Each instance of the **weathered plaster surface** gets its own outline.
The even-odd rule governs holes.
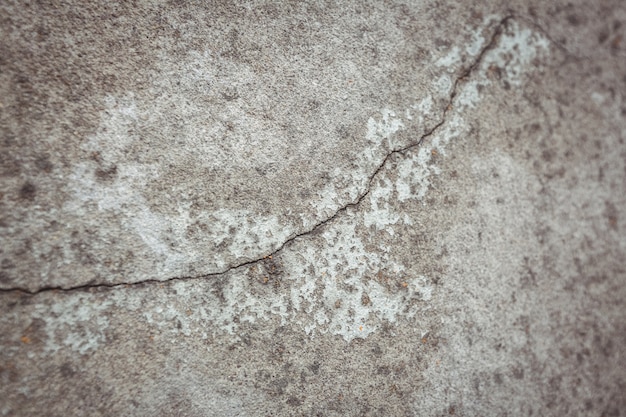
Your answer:
[[[65,73],[57,63],[44,62],[42,68],[74,76],[74,89],[91,79],[111,68],[128,65],[136,71],[111,71],[129,78],[92,97],[52,85],[46,105],[26,104],[23,88],[51,82],[31,67],[31,56],[18,61],[5,74],[31,71],[28,80],[0,84],[7,91],[2,122],[8,154],[3,161],[2,228],[0,415],[103,415],[621,415],[625,407],[626,375],[623,368],[626,237],[623,219],[625,175],[622,23],[626,14],[620,4],[502,8],[495,3],[450,9],[422,4],[315,10],[255,4],[236,10],[170,5],[169,13],[138,5],[156,21],[139,20],[139,34],[153,24],[165,32],[148,42],[150,54],[108,60],[95,51],[78,71]],[[36,48],[26,33],[27,6],[6,4],[3,9],[14,14],[8,33],[15,44]],[[72,54],[82,53],[77,32],[63,34]],[[113,11],[116,25],[131,25],[132,10]],[[56,21],[51,18],[37,26],[38,41]],[[86,126],[71,118],[84,105]],[[99,27],[81,26],[84,38],[97,33]],[[103,38],[114,44],[118,28]],[[74,142],[64,127],[76,129]],[[17,133],[31,146],[21,148]],[[54,108],[55,97],[67,107]]]

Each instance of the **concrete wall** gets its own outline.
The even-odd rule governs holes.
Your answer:
[[[100,2],[6,0],[0,8],[0,415],[99,416],[255,416],[626,415],[626,98],[626,6],[623,1],[339,2],[194,2],[172,1]]]

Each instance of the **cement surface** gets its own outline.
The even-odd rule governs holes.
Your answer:
[[[622,1],[596,2],[345,2],[341,4],[250,2],[235,6],[220,2],[2,2],[0,8],[0,415],[186,416],[537,415],[621,416],[626,414],[626,28],[626,7]]]

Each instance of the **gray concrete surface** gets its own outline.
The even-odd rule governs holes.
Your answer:
[[[6,1],[0,4],[0,415],[99,416],[434,416],[451,415],[626,416],[626,99],[626,5],[621,1],[342,2],[334,3],[140,1],[136,2]]]

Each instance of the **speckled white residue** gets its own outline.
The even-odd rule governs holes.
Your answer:
[[[483,17],[482,24],[479,28],[469,27],[465,27],[466,31],[470,32],[470,39],[465,46],[464,51],[469,57],[476,57],[482,50],[486,43],[486,40],[483,35],[484,28],[501,19],[495,15],[488,15]],[[458,65],[462,60],[462,49],[458,46],[453,46],[451,49],[434,61],[435,65],[446,69],[450,73],[456,72]]]
[[[105,166],[114,164],[117,168],[115,181],[100,182],[95,179],[93,163],[83,162],[76,165],[67,185],[74,195],[74,199],[66,203],[65,210],[79,216],[98,211],[115,215],[121,226],[120,234],[129,231],[139,238],[153,253],[161,275],[167,276],[178,274],[189,263],[203,259],[207,255],[202,246],[188,240],[186,233],[192,222],[202,222],[209,225],[209,229],[201,236],[207,245],[224,245],[224,254],[242,258],[258,253],[267,242],[283,242],[291,231],[281,226],[277,216],[259,216],[245,210],[230,210],[222,209],[198,214],[192,219],[190,215],[190,203],[180,199],[177,213],[166,215],[153,211],[143,193],[146,183],[159,177],[158,166],[136,163],[125,158],[125,151],[136,139],[128,131],[134,120],[142,116],[137,110],[132,94],[120,99],[110,97],[106,99],[107,109],[99,130],[83,147],[87,151],[95,153]],[[226,260],[217,255],[213,261],[215,268],[221,269],[226,267]],[[173,240],[180,243],[179,248],[173,248],[169,243]]]
[[[298,326],[309,336],[328,333],[342,336],[346,341],[366,337],[379,329],[383,320],[393,324],[400,318],[413,318],[421,306],[432,297],[433,285],[427,277],[409,272],[406,267],[393,261],[391,249],[379,243],[377,248],[367,248],[373,242],[358,234],[356,225],[362,222],[347,217],[323,231],[315,243],[303,241],[283,252],[280,258],[283,282],[276,288],[272,283],[260,284],[257,278],[250,278],[245,270],[234,271],[220,287],[219,299],[206,283],[180,281],[171,284],[175,296],[157,293],[156,298],[140,306],[132,306],[121,298],[114,301],[138,312],[150,325],[169,329],[177,334],[205,338],[216,332],[226,332],[236,337],[241,324],[278,319],[279,323]],[[385,286],[383,282],[390,282],[395,291]]]
[[[392,141],[393,135],[400,129],[404,127],[402,120],[391,110],[387,109],[381,110],[382,117],[379,121],[371,117],[367,123],[367,129],[366,138],[375,146],[380,146],[387,140],[389,149],[394,149]]]
[[[391,180],[385,178],[381,180],[383,184],[377,182],[377,186],[372,187],[368,196],[371,203],[371,206],[369,210],[363,213],[363,221],[365,226],[368,227],[374,226],[378,230],[388,230],[390,234],[393,234],[393,229],[387,227],[387,226],[398,223],[400,219],[400,214],[392,209],[390,205],[390,197],[393,190],[393,184]]]
[[[307,248],[312,252],[304,255],[307,260],[313,259],[317,281],[304,283],[300,291],[292,289],[291,296],[295,306],[300,307],[304,300],[308,301],[308,312],[315,311],[315,320],[302,323],[303,328],[309,333],[329,331],[341,335],[347,340],[357,337],[365,337],[378,327],[370,321],[372,317],[395,322],[399,316],[408,317],[413,313],[405,311],[412,296],[427,302],[432,296],[432,288],[427,277],[417,276],[407,280],[410,295],[391,295],[384,287],[374,280],[362,280],[363,276],[370,271],[383,267],[400,276],[406,271],[404,266],[390,262],[384,247],[369,253],[352,226],[359,219],[351,219],[323,233],[327,243],[322,253],[312,247]],[[503,55],[513,55],[523,44],[524,51],[519,58],[508,62],[519,69],[506,73],[517,81],[538,51],[548,46],[543,39],[525,29],[521,31],[518,25],[511,24],[511,33],[502,37],[502,41],[488,54],[471,81],[464,84],[445,123],[431,139],[422,145],[415,154],[396,163],[396,179],[393,183],[387,176],[374,182],[368,196],[370,203],[369,210],[354,216],[362,216],[362,224],[378,231],[391,230],[390,226],[405,220],[391,209],[391,200],[424,199],[430,185],[430,176],[439,174],[440,169],[431,163],[434,154],[444,154],[449,141],[467,134],[468,128],[461,115],[465,108],[479,104],[480,98],[478,87],[479,83],[487,84],[488,80],[485,74],[490,65]],[[376,123],[373,119],[368,122],[368,139],[381,144],[383,138],[389,140],[403,123],[394,115],[394,123]],[[428,111],[432,103],[430,97],[403,113],[407,119],[415,118],[414,110]],[[483,37],[477,34],[466,52],[477,55],[485,41]],[[452,82],[443,83],[441,78],[436,82],[440,89],[450,89]],[[372,304],[364,304],[362,300],[363,294],[367,294]],[[314,288],[323,288],[321,300]],[[335,300],[341,300],[340,307],[332,305]],[[345,291],[345,283],[353,290]]]
[[[311,203],[312,208],[316,213],[316,218],[304,221],[304,227],[310,227],[321,219],[327,218],[333,214],[347,201],[354,202],[360,192],[367,187],[368,179],[367,175],[379,164],[381,159],[390,149],[394,149],[393,137],[404,125],[401,118],[392,110],[385,108],[380,111],[380,117],[370,117],[367,122],[365,138],[370,142],[371,146],[366,147],[360,154],[356,155],[357,163],[357,168],[347,173],[337,167],[329,174],[332,179],[322,190],[317,192],[317,200]],[[410,112],[408,108],[404,113],[410,117]]]
[[[461,49],[457,46],[453,46],[447,53],[436,60],[435,65],[445,68],[451,73],[455,72],[459,63],[462,61]],[[480,31],[474,31],[471,35],[471,40],[465,48],[465,52],[470,56],[475,56],[479,54],[485,42],[485,40]]]
[[[370,149],[369,154],[364,154],[356,156],[360,159],[359,168],[347,172],[339,167],[334,169],[329,173],[332,180],[325,184],[324,188],[316,192],[317,199],[310,202],[310,206],[316,213],[315,217],[301,215],[302,225],[305,229],[309,229],[321,220],[331,217],[337,210],[348,202],[355,202],[360,193],[366,188],[369,181],[367,174],[369,170],[373,169],[377,160],[381,157],[382,151],[377,155]]]
[[[429,95],[421,100],[420,102],[412,105],[410,109],[416,110],[419,112],[419,116],[423,121],[424,115],[429,114],[432,110],[433,104],[433,100],[432,96]]]
[[[461,115],[466,107],[480,105],[479,85],[487,85],[490,81],[486,74],[492,64],[502,64],[508,81],[522,80],[524,70],[547,45],[545,39],[527,29],[511,24],[496,46],[485,55],[483,62],[467,82],[462,83],[445,123],[415,151],[393,162],[393,175],[382,173],[372,182],[370,191],[361,204],[366,210],[348,211],[315,236],[315,241],[297,240],[282,252],[280,258],[284,287],[274,291],[270,283],[265,286],[246,275],[246,271],[234,271],[222,285],[219,297],[198,282],[181,282],[172,284],[177,298],[162,297],[141,307],[143,318],[154,326],[171,328],[171,322],[181,322],[174,330],[184,335],[197,334],[204,338],[215,331],[226,332],[236,336],[241,323],[254,323],[260,320],[275,320],[297,326],[312,337],[324,333],[336,334],[347,340],[366,337],[379,329],[383,320],[392,323],[416,316],[418,308],[433,297],[433,286],[429,278],[411,270],[409,266],[397,263],[390,248],[385,246],[384,239],[369,239],[365,233],[394,233],[392,228],[410,223],[410,218],[392,209],[394,201],[420,200],[425,197],[431,184],[431,176],[439,174],[439,168],[433,164],[433,156],[445,153],[448,142],[466,134],[468,128]],[[134,180],[154,174],[127,164],[119,167],[119,177],[128,184],[114,186],[95,184],[84,179],[84,172],[79,170],[72,179],[79,203],[94,203],[101,210],[118,210],[131,208],[134,216],[153,223],[165,222],[155,230],[164,230],[165,224],[186,223],[186,208],[182,206],[180,218],[154,218],[144,201],[137,197]],[[367,124],[367,138],[375,149],[382,148],[393,149],[393,135],[405,126],[401,117],[416,121],[434,106],[431,96],[403,111],[382,110],[380,119],[371,118]],[[262,236],[270,230],[277,234],[267,238],[282,240],[285,236],[273,219],[253,225],[246,212],[218,211],[206,219],[220,224],[221,230],[227,231],[232,224]],[[104,336],[97,333],[80,330],[49,347],[54,350],[61,343],[82,353],[96,348]],[[228,245],[231,251],[245,250],[248,245],[254,245],[245,234],[234,231],[213,238]],[[84,328],[88,319],[104,321],[100,328],[106,328],[106,318],[94,318],[94,311],[88,314],[76,307],[70,307],[67,313],[59,312],[65,323],[79,322]],[[319,205],[325,210],[338,204],[336,190],[328,189],[328,195]],[[143,235],[144,241],[167,256],[166,248],[159,249],[159,236]],[[124,110],[118,110],[119,117],[137,117],[137,111],[127,104]],[[402,285],[402,289],[393,291],[381,281],[380,275]],[[467,52],[473,54],[484,41],[477,35]],[[127,220],[130,229],[138,233],[139,224]],[[368,161],[374,160],[374,152],[361,156]],[[179,300],[191,303],[190,307],[178,304]],[[97,149],[97,141],[90,145]],[[104,190],[96,187],[111,187]],[[185,256],[196,256],[191,252]]]
[[[452,71],[454,66],[461,61],[460,47],[454,46],[448,53],[435,61],[436,66],[444,67]]]
[[[50,356],[60,350],[69,349],[74,352],[84,355],[97,350],[99,346],[106,342],[106,331],[109,326],[109,318],[104,312],[109,311],[114,303],[110,300],[102,300],[95,302],[89,299],[91,295],[78,293],[72,296],[59,299],[49,305],[34,303],[30,306],[29,315],[33,321],[39,321],[43,323],[42,328],[37,330],[37,334],[43,343],[43,353]]]
[[[357,337],[366,337],[378,329],[383,319],[393,324],[400,316],[408,318],[415,314],[415,307],[411,300],[428,300],[432,291],[432,285],[427,278],[421,276],[409,277],[405,267],[390,260],[389,248],[380,247],[375,251],[367,250],[363,241],[356,231],[354,219],[347,219],[321,234],[325,244],[320,248],[313,245],[307,245],[299,249],[299,253],[285,254],[285,263],[292,274],[297,277],[297,270],[304,260],[310,262],[315,280],[296,278],[291,291],[291,305],[295,312],[293,322],[300,323],[307,334],[330,333],[340,335],[347,341]],[[394,280],[401,279],[407,280],[407,287],[405,291],[391,292],[374,279],[365,280],[362,278],[384,269]],[[363,303],[364,296],[370,299],[370,303]],[[298,314],[301,309],[305,314]]]
[[[74,200],[68,201],[63,209],[80,217],[96,209],[118,215],[123,227],[136,235],[160,258],[164,272],[171,273],[185,263],[185,255],[173,251],[163,238],[163,234],[172,227],[172,221],[152,211],[142,193],[142,186],[146,181],[158,177],[157,166],[145,164],[142,165],[124,160],[124,150],[134,142],[135,138],[128,134],[128,129],[139,116],[132,94],[122,98],[107,97],[105,101],[107,108],[98,132],[83,145],[84,149],[95,154],[104,165],[114,165],[118,168],[115,181],[104,183],[97,182],[93,174],[94,168],[89,162],[81,162],[76,165],[67,185],[74,195]]]
[[[422,147],[418,152],[418,157],[404,159],[397,163],[398,177],[395,186],[397,192],[398,200],[403,202],[411,198],[415,198],[419,199],[423,198],[428,188],[429,183],[428,178],[430,175],[430,168],[427,166],[430,159],[428,149]]]
[[[550,42],[545,36],[528,28],[521,27],[518,22],[514,21],[510,24],[509,30],[505,31],[499,40],[499,44],[495,53],[491,54],[484,64],[488,65],[494,63],[504,68],[509,82],[515,86],[520,86],[522,82],[522,76],[533,60],[541,54],[549,51]]]
[[[550,43],[548,39],[540,33],[521,26],[517,21],[511,20],[508,24],[506,29],[499,39],[497,47],[488,53],[482,64],[483,69],[495,64],[504,69],[508,82],[515,86],[521,85],[523,74],[534,59],[542,53],[548,52]],[[449,73],[457,72],[459,64],[462,60],[462,53],[460,47],[454,46],[444,55],[435,60],[434,64],[444,69]],[[468,56],[473,57],[477,56],[485,45],[487,41],[482,34],[483,29],[473,31],[470,41],[464,51]],[[477,90],[470,85],[461,92],[462,97],[457,101],[471,105],[477,101]],[[447,85],[441,77],[436,83],[438,90],[444,91]],[[495,20],[495,16],[489,16],[484,19],[485,24]]]
[[[222,209],[209,213],[195,217],[201,220],[206,219],[213,224],[215,230],[210,230],[206,238],[207,242],[214,242],[217,244],[224,242],[228,242],[227,248],[229,253],[237,257],[242,257],[249,256],[249,254],[260,250],[259,239],[266,241],[282,242],[288,238],[291,231],[283,226],[277,217],[272,215],[260,217],[254,217],[252,213],[244,210],[229,210]]]
[[[362,203],[366,210],[347,215],[322,232],[323,245],[303,244],[291,251],[284,251],[281,258],[290,281],[289,293],[265,294],[261,297],[252,295],[244,279],[236,280],[225,291],[228,308],[221,311],[218,325],[231,332],[238,326],[227,317],[239,316],[242,321],[268,320],[277,315],[283,321],[300,325],[304,332],[313,337],[317,332],[341,335],[346,341],[367,336],[378,330],[382,319],[394,324],[400,317],[409,318],[416,314],[415,302],[427,302],[433,295],[433,287],[428,277],[408,273],[407,267],[392,261],[390,249],[381,244],[371,249],[358,232],[355,225],[360,224],[374,233],[393,233],[394,225],[410,223],[410,219],[393,210],[393,200],[405,201],[411,199],[420,200],[425,197],[431,184],[431,175],[439,175],[440,169],[431,162],[436,154],[444,155],[449,142],[468,133],[468,127],[462,117],[463,109],[480,104],[478,85],[490,82],[485,74],[490,65],[501,55],[514,53],[520,45],[510,39],[526,43],[527,48],[543,48],[543,43],[531,44],[535,37],[522,31],[520,35],[512,24],[513,34],[487,54],[483,63],[470,81],[463,83],[453,107],[446,117],[446,123],[415,152],[395,162],[395,176],[379,176],[371,185],[370,191]],[[393,149],[393,135],[405,125],[397,113],[384,109],[381,120],[369,119],[367,127],[367,138],[375,146],[387,146]],[[371,276],[380,270],[396,279],[403,279],[406,285],[406,292],[392,292]],[[400,114],[413,122],[431,109],[434,100],[428,97]],[[477,53],[484,40],[478,34],[467,53]],[[529,65],[525,57],[513,63],[520,66]],[[439,87],[450,89],[451,81],[445,87],[439,78]],[[335,204],[335,199],[330,198],[324,206]],[[534,54],[528,52],[523,56],[530,57]]]
[[[443,74],[433,83],[436,91],[442,95],[445,96],[450,94],[452,90],[453,86],[453,82],[451,78],[447,75]]]
[[[475,56],[479,54],[482,48],[485,43],[485,39],[480,31],[476,31],[472,33],[472,39],[464,50],[471,56]]]
[[[480,67],[480,73],[465,84],[457,96],[456,105],[460,109],[475,107],[480,100],[479,88],[490,85],[493,81],[486,74],[494,68],[499,68],[503,70],[503,79],[513,86],[518,87],[522,84],[524,75],[531,66],[533,60],[549,50],[549,40],[542,35],[527,28],[523,28],[514,20],[500,37],[497,45],[493,50],[486,54]]]
[[[599,106],[603,105],[607,98],[604,94],[598,93],[600,92],[594,91],[590,96],[594,103]]]
[[[327,218],[335,212],[341,203],[340,197],[337,189],[333,183],[327,183],[323,189],[317,192],[317,200],[310,205],[316,210],[318,218]],[[311,224],[305,224],[305,226],[311,227],[316,222],[314,218],[308,221]]]

